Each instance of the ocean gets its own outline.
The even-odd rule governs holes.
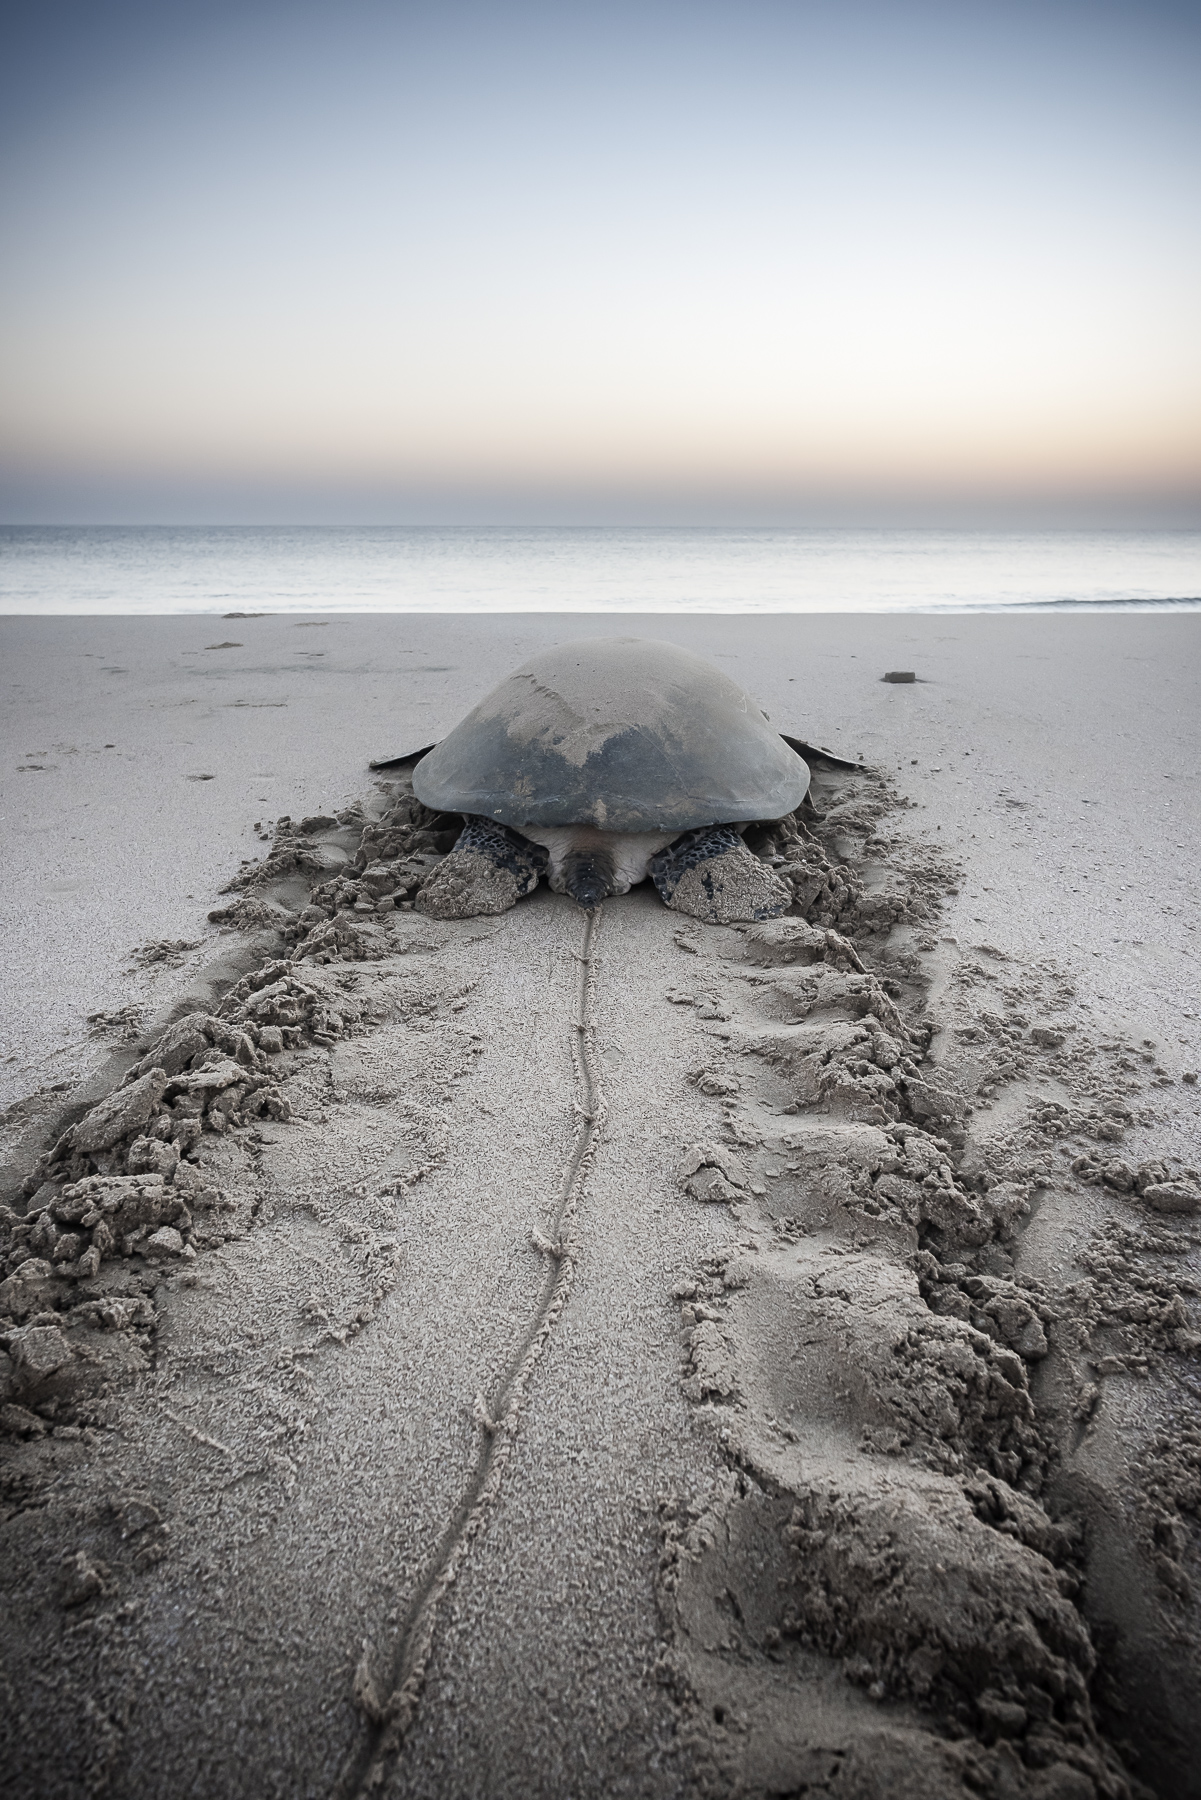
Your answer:
[[[669,527],[425,527],[42,527],[0,526],[0,612],[7,614],[219,614],[235,612],[533,612],[754,613],[1201,607],[1201,531],[1195,529],[988,531],[883,528]]]

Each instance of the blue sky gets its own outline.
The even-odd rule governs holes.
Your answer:
[[[45,522],[812,522],[1018,518],[1194,521],[1201,516],[1201,388],[1196,11],[1157,5],[826,4],[364,5],[43,7],[16,23],[0,82],[4,246],[0,518]]]

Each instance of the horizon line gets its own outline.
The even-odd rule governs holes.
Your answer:
[[[1126,532],[1136,531],[1183,532],[1201,531],[1201,513],[1195,521],[1105,523],[1101,522],[1029,520],[953,520],[912,522],[883,520],[806,522],[782,520],[749,522],[734,519],[703,522],[618,520],[561,522],[541,521],[360,521],[356,522],[271,520],[245,521],[213,519],[202,521],[119,520],[0,520],[0,530],[38,530],[285,531],[374,531],[378,530],[481,531],[690,531],[922,531],[979,530]]]

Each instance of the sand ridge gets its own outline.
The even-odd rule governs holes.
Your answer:
[[[1162,1794],[1188,1778],[1192,1470],[1196,1171],[1175,1158],[1118,1154],[1156,1123],[1156,1064],[1127,1039],[1096,1042],[1056,970],[940,941],[936,903],[956,873],[946,855],[898,833],[888,784],[868,773],[825,783],[825,815],[758,844],[797,897],[790,919],[740,931],[681,922],[645,893],[606,908],[599,956],[569,902],[541,893],[495,921],[434,922],[411,910],[446,830],[389,783],[363,806],[283,826],[221,912],[232,941],[253,930],[241,979],[143,1044],[124,1081],[66,1124],[7,1219],[12,1618],[53,1675],[12,1752],[30,1792],[354,1792],[364,1778],[396,1794],[779,1792],[1128,1796],[1135,1747]],[[1159,1691],[1142,1746],[1117,1745],[1140,1659]],[[1134,1598],[1106,1571],[1124,1529],[1152,1579]],[[1081,1223],[1080,1276],[1065,1282],[1053,1263],[1065,1211]],[[545,1208],[558,1170],[560,1213],[587,1187],[587,1233]],[[464,1496],[494,1500],[482,1534],[462,1530]],[[1133,1385],[1157,1400],[1122,1444]]]

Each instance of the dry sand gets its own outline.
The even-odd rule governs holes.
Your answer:
[[[1198,634],[1194,617],[5,620],[7,899],[4,1317],[4,1764],[19,1795],[948,1796],[1199,1795],[1198,1102]],[[783,727],[865,760],[863,775],[820,775],[826,816],[795,863],[795,916],[753,930],[698,926],[643,889],[602,907],[594,937],[573,904],[544,890],[497,919],[433,922],[405,905],[447,842],[366,759],[430,742],[502,672],[546,642],[607,631],[671,637],[728,664]]]

